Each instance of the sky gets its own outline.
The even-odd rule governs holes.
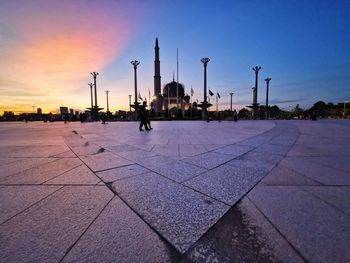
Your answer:
[[[220,109],[228,109],[230,102],[229,92],[233,92],[233,107],[239,109],[252,103],[252,89],[255,79],[253,67],[260,66],[258,92],[258,103],[264,104],[266,89],[265,78],[270,76],[270,104],[275,104],[284,109],[290,109],[297,104],[306,109],[319,100],[337,103],[350,99],[350,1],[327,0],[273,0],[269,1],[203,0],[186,1],[154,0],[37,0],[0,0],[0,111],[31,112],[33,106],[42,108],[43,112],[56,112],[61,105],[81,111],[90,106],[90,89],[88,85],[93,80],[90,72],[97,71],[98,106],[107,107],[105,90],[109,90],[110,111],[128,110],[128,94],[134,94],[133,70],[130,60],[140,60],[138,68],[138,87],[142,96],[148,98],[149,89],[153,96],[154,52],[155,37],[159,38],[162,86],[172,80],[174,71],[176,79],[176,49],[179,49],[179,82],[184,84],[186,93],[190,93],[191,85],[194,90],[194,99],[203,100],[203,66],[199,59],[203,57],[211,58],[207,68],[209,89],[220,94]]]

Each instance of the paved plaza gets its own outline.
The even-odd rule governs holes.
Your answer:
[[[140,133],[137,122],[99,123],[0,123],[0,262],[290,262],[350,262],[350,121],[340,120],[296,121],[241,121],[237,122],[167,121],[152,122],[153,131]]]

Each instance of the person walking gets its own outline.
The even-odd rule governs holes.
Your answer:
[[[148,120],[147,119],[147,114],[146,110],[147,102],[145,101],[143,101],[143,103],[139,108],[140,125],[139,128],[140,131],[145,131],[141,128],[144,126],[145,130],[149,131],[150,130],[147,125]]]

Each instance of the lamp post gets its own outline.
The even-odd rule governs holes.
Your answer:
[[[204,97],[202,108],[202,118],[204,121],[207,117],[207,108],[208,104],[207,99],[207,65],[210,60],[209,58],[202,58],[201,61],[203,63],[204,69]]]
[[[268,102],[269,96],[269,83],[271,80],[271,78],[267,78],[265,79],[266,83],[266,99],[265,112],[265,116],[267,120],[269,117],[269,106]]]
[[[231,115],[232,117],[232,111],[233,113],[232,108],[232,97],[234,93],[232,91],[230,94],[230,109]]]
[[[255,73],[255,86],[253,98],[253,118],[256,119],[257,115],[258,107],[257,109],[258,105],[257,101],[258,87],[258,74],[261,69],[261,67],[259,66],[257,66],[253,68],[253,70]]]
[[[109,113],[109,100],[108,96],[110,91],[109,90],[105,90],[107,101],[107,116]]]
[[[90,83],[88,84],[90,88],[91,100],[91,112],[93,108],[93,93],[92,89],[93,87],[93,83]]]
[[[131,99],[132,95],[130,94],[128,95],[129,99],[129,112],[131,112]]]
[[[97,92],[96,77],[100,74],[97,72],[91,72],[91,74],[93,77],[94,83],[95,103],[95,108],[99,107],[97,105]]]
[[[134,83],[135,97],[135,101],[134,103],[136,108],[138,104],[139,104],[137,100],[137,67],[140,63],[140,62],[136,60],[132,60],[134,61],[131,61],[132,66],[133,64],[134,72]]]

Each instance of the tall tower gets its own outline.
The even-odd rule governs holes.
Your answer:
[[[159,50],[158,38],[156,38],[155,45],[155,58],[154,65],[155,69],[154,80],[154,96],[156,96],[154,103],[154,106],[156,113],[160,112],[161,108],[162,108],[161,101],[162,101],[160,97],[161,95],[161,82],[160,69]]]

